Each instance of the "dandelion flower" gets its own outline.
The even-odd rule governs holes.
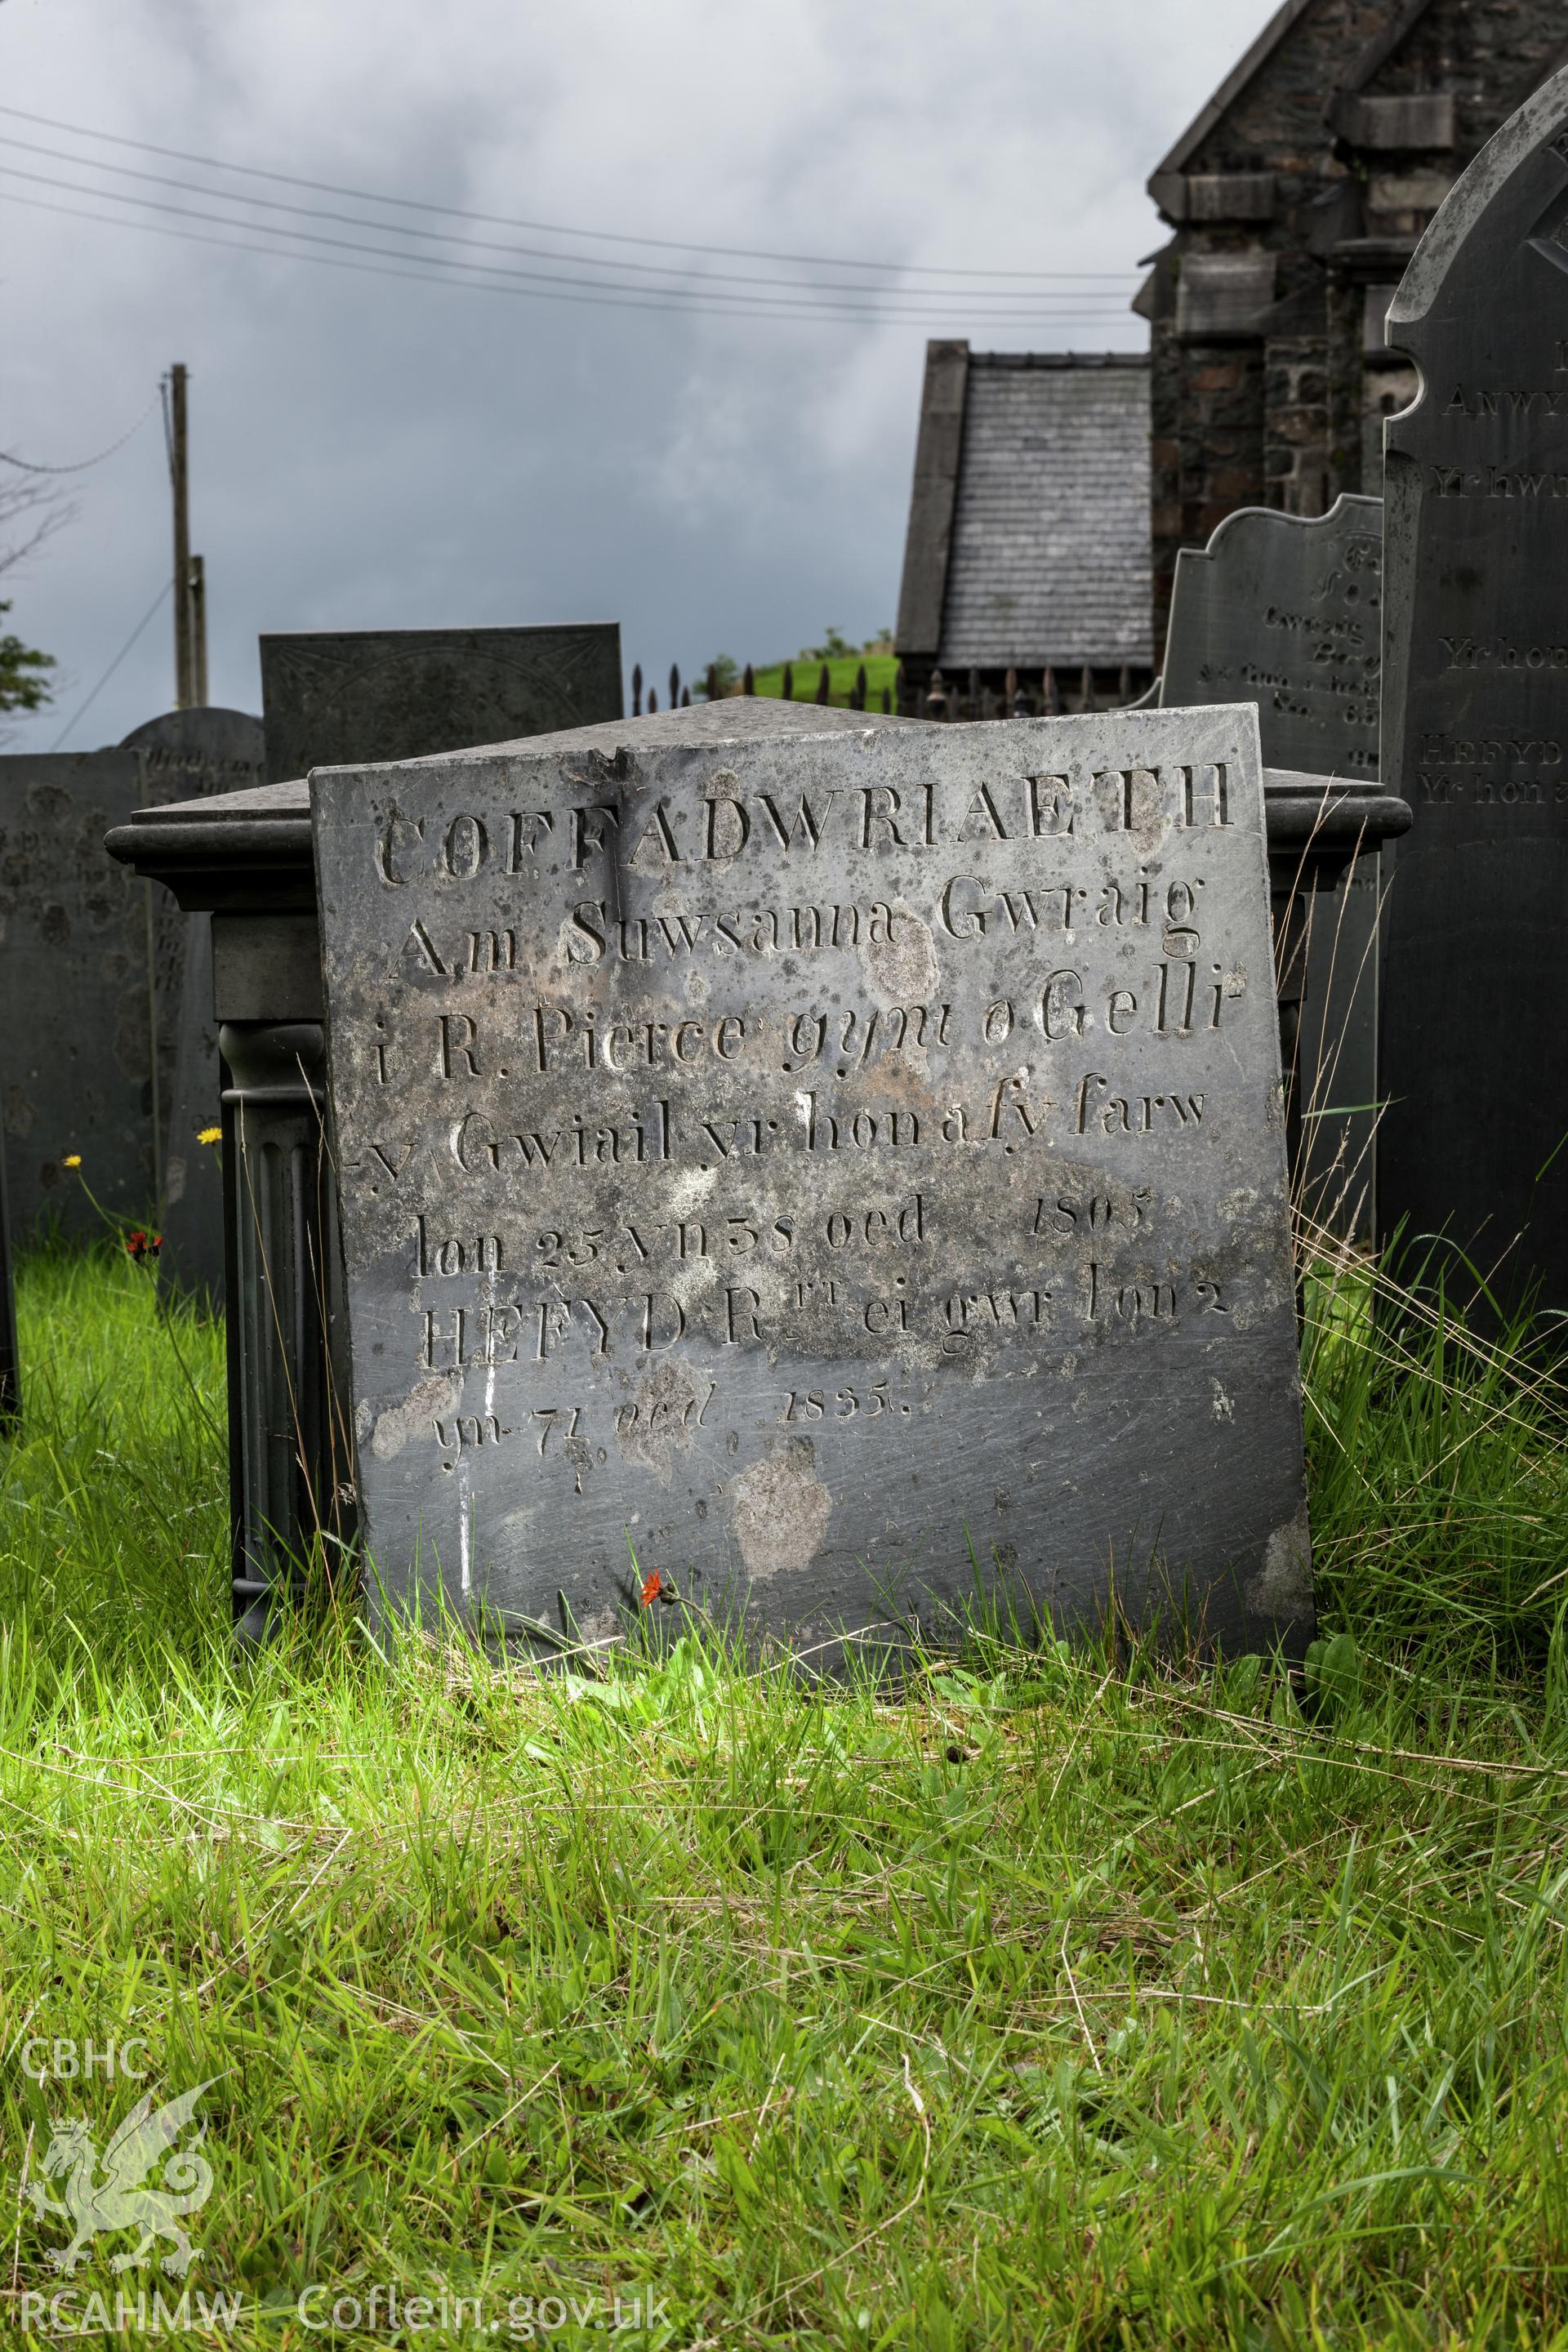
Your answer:
[[[82,1164],[82,1158],[80,1154],[71,1154],[64,1157],[61,1163],[63,1167],[68,1170],[79,1169]]]
[[[220,1141],[222,1137],[221,1124],[205,1126],[199,1130],[196,1139],[199,1144],[205,1146],[215,1145]]]

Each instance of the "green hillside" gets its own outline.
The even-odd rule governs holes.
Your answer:
[[[830,703],[847,709],[859,669],[863,663],[867,677],[868,707],[880,709],[883,688],[893,694],[899,664],[896,656],[889,654],[856,654],[829,660]],[[822,663],[796,657],[793,665],[793,700],[816,701]],[[784,665],[782,661],[754,672],[755,692],[760,698],[783,698]]]

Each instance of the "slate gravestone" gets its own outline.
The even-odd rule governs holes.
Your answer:
[[[210,916],[182,914],[169,891],[155,891],[154,946],[159,1026],[159,1102],[163,1126],[162,1284],[177,1285],[220,1307],[224,1294],[224,1244],[221,1171],[215,1151],[196,1140],[200,1132],[219,1121],[223,1084],[213,1003]],[[148,804],[157,805],[254,788],[265,782],[263,722],[252,714],[213,706],[167,713],[138,728],[122,745],[142,754]]]
[[[1382,500],[1346,495],[1322,518],[1305,520],[1261,509],[1242,509],[1221,522],[1205,548],[1179,553],[1162,691],[1163,704],[1256,699],[1266,764],[1329,776],[1377,776],[1381,636]]]
[[[108,828],[126,822],[143,798],[141,760],[136,752],[115,750],[89,754],[10,755],[0,759],[0,1057],[13,1230],[20,1235],[48,1212],[74,1234],[102,1232],[101,1220],[82,1189],[85,1181],[108,1211],[146,1216],[157,1194],[153,1105],[153,918],[151,890],[109,857],[102,844]],[[76,1153],[82,1159],[81,1182],[62,1163]]]
[[[443,1595],[592,1633],[655,1572],[680,1596],[810,1644],[905,1609],[931,1614],[1000,1575],[1068,1626],[1096,1618],[1114,1589],[1134,1620],[1185,1615],[1232,1649],[1308,1637],[1310,1567],[1256,715],[1228,707],[935,729],[787,726],[724,740],[722,713],[691,710],[406,766],[315,772],[311,783],[360,1492],[368,1552],[395,1601]]]
[[[20,1415],[20,1378],[7,1189],[5,1175],[4,1135],[0,1129],[0,1435],[15,1425]]]
[[[1388,341],[1417,360],[1423,389],[1415,404],[1385,425],[1387,593],[1384,710],[1384,778],[1414,808],[1390,900],[1382,1035],[1386,1109],[1380,1150],[1380,1226],[1447,1235],[1512,1291],[1538,1277],[1546,1307],[1568,1307],[1568,1058],[1562,1009],[1568,988],[1568,68],[1540,89],[1470,163],[1423,236],[1388,316]]]
[[[1308,520],[1259,509],[1243,509],[1222,521],[1205,550],[1184,550],[1178,555],[1161,698],[1165,706],[1257,698],[1264,764],[1321,775],[1371,780],[1378,775],[1383,501],[1347,494],[1324,517]],[[1371,1232],[1377,1090],[1376,1050],[1380,859],[1374,851],[1355,860],[1333,891],[1321,893],[1311,908],[1298,1077],[1305,1139],[1297,1190],[1310,1214],[1345,1232]]]
[[[380,631],[262,635],[260,643],[268,776],[275,782],[303,776],[315,765],[404,759],[619,718],[623,708],[619,625],[608,624],[468,630]]]
[[[264,722],[252,713],[212,705],[166,712],[142,724],[124,739],[121,748],[142,751],[149,806],[253,788],[264,781]]]

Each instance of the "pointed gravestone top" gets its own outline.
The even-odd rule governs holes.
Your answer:
[[[1508,1288],[1541,1276],[1548,1306],[1568,1307],[1568,1062],[1560,1012],[1568,984],[1568,68],[1541,88],[1470,164],[1426,232],[1388,316],[1388,341],[1418,361],[1423,388],[1414,404],[1386,425],[1384,781],[1415,810],[1389,905],[1382,1081],[1388,1102],[1380,1139],[1380,1223],[1426,1235],[1446,1231],[1485,1270],[1503,1259]]]

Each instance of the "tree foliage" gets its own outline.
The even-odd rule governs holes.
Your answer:
[[[0,478],[0,576],[16,569],[75,517],[76,505],[52,484],[26,478],[19,480]],[[46,674],[56,667],[55,657],[31,647],[15,635],[0,630],[0,714],[36,711],[52,700],[53,688]],[[0,601],[0,620],[11,608],[9,602]]]
[[[57,667],[54,656],[31,648],[14,634],[0,632],[0,712],[37,710],[52,699],[52,687],[42,674]],[[0,617],[12,609],[8,602],[0,602]]]

